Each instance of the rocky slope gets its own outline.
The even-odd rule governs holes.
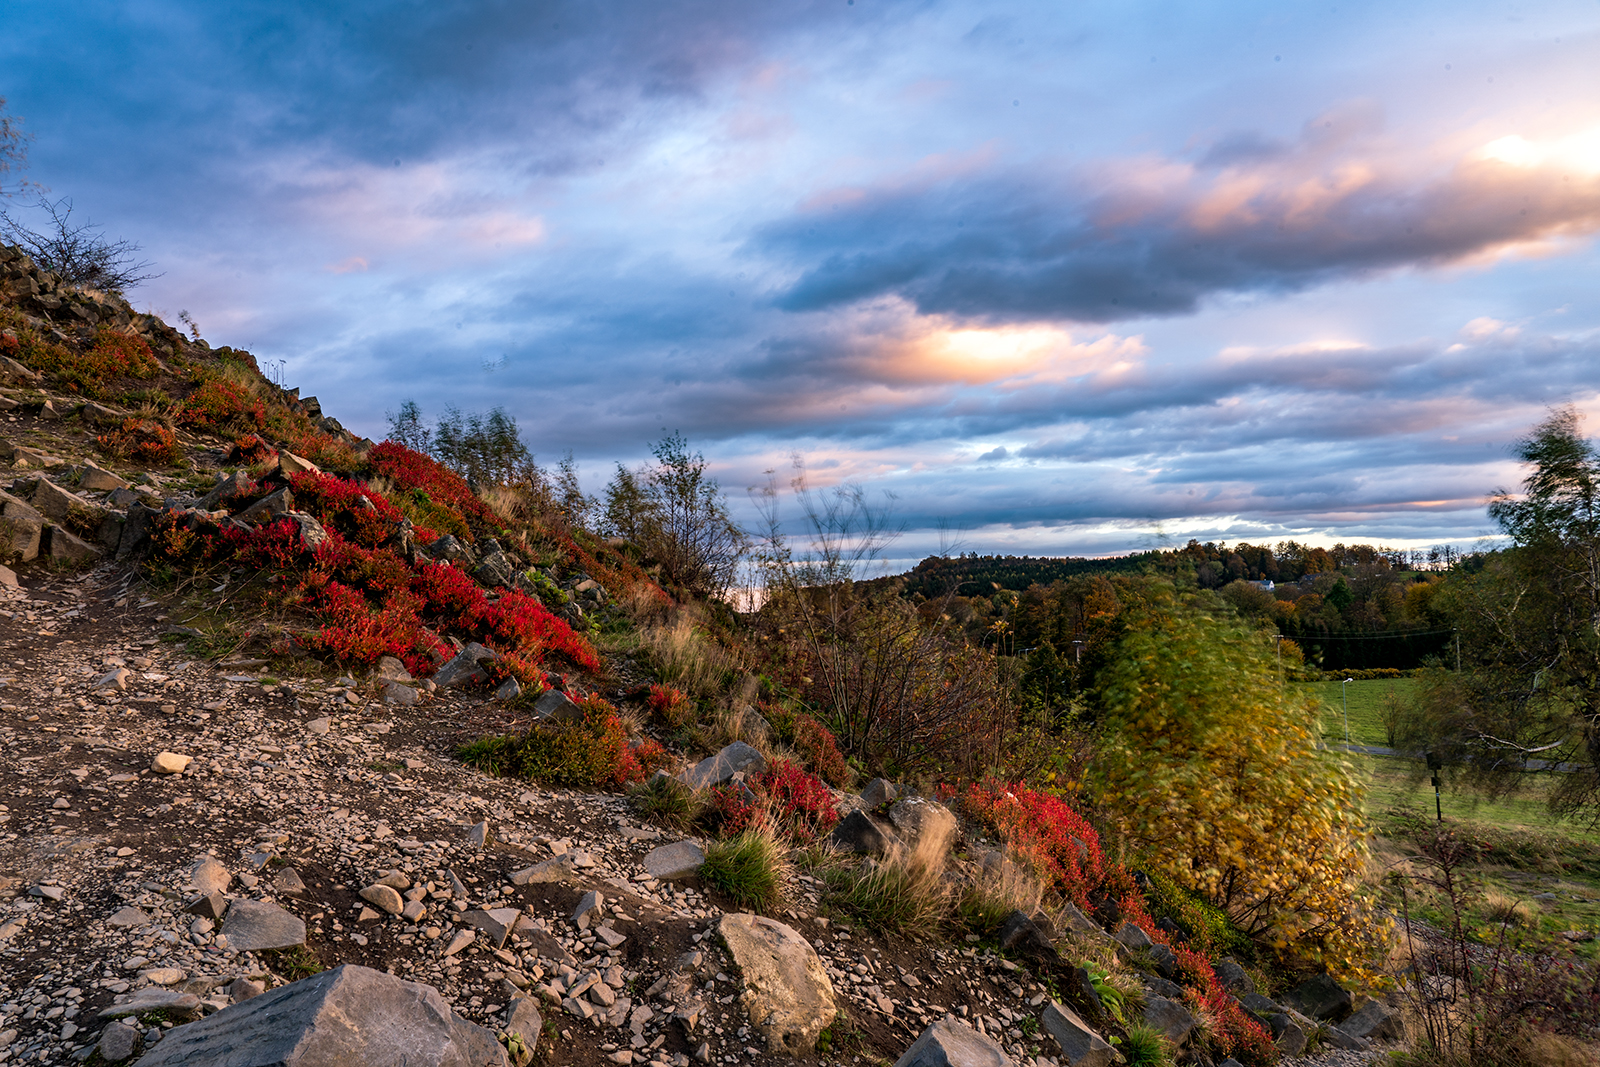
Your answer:
[[[155,514],[206,515],[240,461],[231,438],[179,419],[165,463],[106,452],[107,433],[155,433],[132,382],[116,397],[71,379],[69,354],[115,349],[107,330],[146,339],[157,363],[145,379],[176,382],[216,353],[113,297],[64,290],[10,250],[0,250],[0,341],[0,497],[0,549],[10,545],[13,567],[0,567],[0,854],[0,1064],[82,1061],[215,1062],[213,1031],[249,1046],[251,1001],[268,993],[307,1020],[325,1017],[344,996],[413,1036],[409,1062],[691,1063],[854,1062],[1103,1063],[1115,1056],[1095,1020],[1101,1003],[1070,962],[1094,945],[1146,960],[1137,930],[1043,929],[1019,915],[1001,944],[890,939],[827,914],[820,883],[800,874],[781,908],[757,919],[728,904],[695,876],[700,844],[643,821],[620,794],[553,789],[487,776],[454,758],[460,744],[552,711],[504,704],[488,687],[415,682],[397,661],[355,678],[316,663],[220,649],[194,616],[228,616],[237,573],[202,592],[136,570]],[[1361,1062],[1390,1025],[1377,1004],[1336,1030],[1255,994],[1241,971],[1235,992],[1273,1024],[1284,1052],[1299,1052],[1309,1031],[1353,1050],[1321,1052],[1318,1062]],[[368,447],[295,393],[277,398],[327,455]],[[1195,1024],[1170,982],[1150,973],[1144,1015],[1183,1046]],[[643,668],[616,661],[568,686],[622,698]],[[306,1051],[298,1062],[400,1062],[385,1051]],[[1350,1013],[1338,1000],[1299,1004],[1332,1022]],[[918,832],[862,810],[887,839]],[[878,796],[838,795],[845,809],[880,809]],[[54,372],[24,357],[54,344]],[[697,767],[701,776],[733,777],[734,762]],[[969,833],[957,849],[992,848]]]

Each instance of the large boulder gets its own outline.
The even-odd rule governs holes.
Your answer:
[[[283,949],[305,944],[306,929],[304,921],[275,904],[242,898],[233,902],[228,908],[222,931],[227,936],[230,949],[241,952]]]
[[[1142,1019],[1146,1025],[1159,1032],[1176,1047],[1183,1048],[1198,1022],[1193,1014],[1180,1002],[1157,995],[1146,995]]]
[[[936,802],[920,797],[908,797],[896,801],[889,809],[889,819],[901,836],[913,850],[925,846],[932,849],[944,849],[956,832],[957,822],[953,812]]]
[[[1352,1007],[1352,996],[1327,974],[1316,975],[1302,983],[1282,998],[1284,1003],[1314,1020],[1340,1022],[1350,1015]]]
[[[896,1062],[895,1067],[1012,1067],[1012,1062],[998,1043],[949,1014],[929,1026]]]
[[[892,831],[875,820],[863,810],[858,809],[845,816],[830,834],[830,842],[840,850],[863,855],[883,855],[899,845],[897,836]]]
[[[1372,1041],[1402,1037],[1403,1030],[1399,1017],[1383,1001],[1369,1000],[1361,1009],[1355,1012],[1336,1028],[1350,1035]]]
[[[13,552],[23,562],[33,561],[39,555],[45,519],[41,512],[26,502],[4,491],[0,491],[0,538],[0,558]]]
[[[144,1067],[355,1067],[510,1067],[504,1051],[492,1033],[455,1015],[436,989],[357,965],[347,964],[261,994],[194,1023],[172,1029],[139,1063]]]
[[[1040,1021],[1042,1026],[1055,1040],[1062,1052],[1064,1061],[1072,1067],[1106,1067],[1111,1064],[1124,1062],[1121,1054],[1092,1029],[1067,1006],[1052,1001],[1045,1009]]]
[[[758,774],[765,769],[765,759],[759,751],[742,741],[736,741],[684,772],[684,779],[693,788],[702,789],[726,783],[739,774]]]
[[[476,642],[471,642],[458,654],[438,670],[432,681],[441,688],[478,684],[487,681],[487,673],[478,665],[483,662],[491,662],[499,658],[498,653]]]
[[[817,953],[801,934],[785,924],[757,915],[744,913],[724,915],[717,928],[743,978],[742,1002],[752,1026],[766,1041],[769,1051],[794,1055],[812,1052],[820,1032],[831,1024],[837,1013],[834,990]]]

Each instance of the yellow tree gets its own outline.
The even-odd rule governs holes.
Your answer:
[[[1250,935],[1320,961],[1338,974],[1358,978],[1381,930],[1357,888],[1367,858],[1362,789],[1347,761],[1317,746],[1316,702],[1279,682],[1271,639],[1185,599],[1166,581],[1146,577],[1123,582],[1121,632],[1098,665],[1093,685],[1105,742],[1095,775],[1098,800],[1122,837],[1153,866],[1208,897]]]

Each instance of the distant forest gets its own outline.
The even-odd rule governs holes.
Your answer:
[[[1191,541],[1182,548],[1106,558],[959,555],[927,558],[907,573],[874,584],[889,583],[916,603],[938,604],[966,628],[971,638],[1004,654],[1028,654],[1046,644],[1066,659],[1084,654],[1095,601],[1114,596],[1109,577],[1152,571],[1194,588],[1213,590],[1243,616],[1273,626],[1292,642],[1309,665],[1328,670],[1419,667],[1430,657],[1448,657],[1453,637],[1452,622],[1430,603],[1446,571],[1476,567],[1481,559],[1443,546],[1426,551],[1339,544],[1323,549],[1285,540],[1274,546]]]

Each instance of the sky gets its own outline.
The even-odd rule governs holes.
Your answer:
[[[161,274],[128,295],[171,320],[186,310],[211,344],[241,347],[358,433],[381,439],[388,414],[413,398],[427,415],[505,407],[542,463],[571,450],[591,491],[673,431],[702,451],[741,519],[757,522],[747,490],[802,466],[813,489],[858,484],[905,529],[893,554],[911,561],[936,551],[1093,556],[1198,540],[1466,544],[1492,533],[1484,499],[1521,478],[1510,446],[1558,404],[1600,415],[1600,0],[1513,3],[895,2],[891,0],[610,2],[9,2],[0,13],[0,93],[31,136],[27,176],[114,236],[136,241]]]

